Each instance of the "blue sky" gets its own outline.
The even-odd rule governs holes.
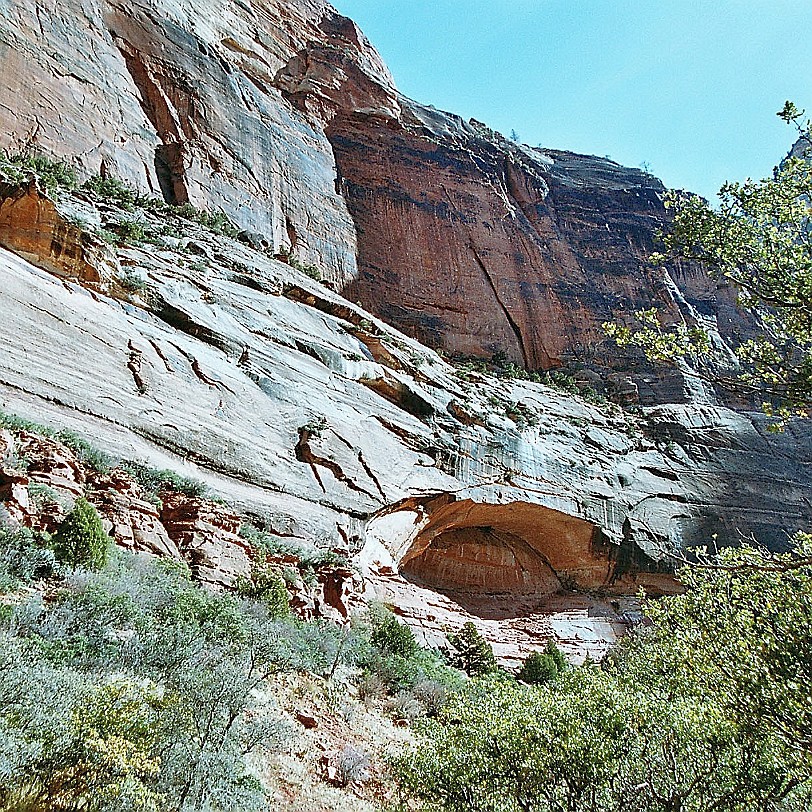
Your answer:
[[[812,0],[332,0],[336,7],[359,24],[385,58],[401,91],[416,100],[481,120],[508,135],[513,128],[526,143],[608,156],[628,166],[645,163],[671,187],[691,189],[712,198],[722,182],[767,175],[793,141],[791,130],[774,116],[786,98],[812,109]]]

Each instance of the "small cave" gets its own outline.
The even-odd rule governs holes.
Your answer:
[[[590,522],[544,507],[524,502],[516,502],[504,505],[475,503],[469,500],[450,502],[431,512],[425,525],[415,536],[400,562],[399,571],[406,580],[446,595],[469,608],[483,599],[496,599],[510,610],[509,602],[515,598],[517,614],[557,593],[568,590],[597,589],[608,584],[613,574],[613,564],[598,529]]]

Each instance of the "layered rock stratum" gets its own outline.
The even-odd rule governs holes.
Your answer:
[[[726,337],[751,328],[732,297],[692,268],[653,269],[644,261],[666,216],[657,179],[602,159],[514,144],[483,126],[418,104],[400,95],[382,61],[355,25],[322,2],[101,2],[23,0],[5,7],[0,32],[0,148],[41,151],[71,161],[81,174],[122,179],[144,194],[225,214],[243,230],[241,242],[215,233],[160,206],[128,206],[84,192],[47,196],[35,177],[0,187],[0,397],[4,410],[78,432],[111,454],[203,479],[230,509],[184,503],[160,517],[122,483],[107,483],[100,505],[120,543],[188,557],[202,579],[227,587],[248,561],[235,533],[238,515],[252,517],[280,537],[310,541],[346,554],[362,574],[367,597],[385,598],[433,644],[449,625],[472,617],[509,663],[552,636],[572,655],[600,654],[633,617],[629,598],[642,586],[655,593],[675,589],[672,557],[693,545],[754,536],[777,549],[812,519],[811,439],[801,424],[775,436],[762,415],[724,409],[680,375],[662,373],[606,344],[599,324],[643,306],[660,305],[665,320],[703,321],[724,354]],[[590,403],[539,383],[453,367],[433,350],[504,359],[533,370],[574,364],[607,390],[637,391],[643,407],[634,412]],[[0,486],[19,502],[23,483],[12,478]],[[205,548],[212,527],[232,546]]]
[[[497,353],[530,369],[579,368],[601,388],[630,395],[629,375],[643,402],[685,401],[695,393],[682,376],[656,371],[606,340],[600,325],[607,319],[631,319],[635,309],[658,306],[665,321],[701,322],[725,340],[751,326],[734,305],[735,296],[690,267],[652,268],[645,260],[653,248],[655,233],[667,223],[662,184],[651,175],[598,158],[514,144],[481,124],[421,105],[400,95],[382,60],[353,22],[317,0],[264,0],[260,2],[149,0],[145,2],[24,0],[9,5],[0,24],[0,61],[6,81],[0,89],[0,149],[35,147],[79,163],[86,173],[112,174],[167,200],[223,212],[275,248],[291,250],[305,262],[317,262],[340,291],[421,342],[454,353],[487,357]]]
[[[776,547],[810,521],[810,439],[800,426],[772,435],[763,416],[693,404],[652,406],[635,415],[609,403],[596,406],[538,383],[461,370],[297,269],[173,214],[125,211],[78,193],[55,204],[30,183],[21,190],[27,208],[67,217],[53,229],[53,217],[42,218],[36,242],[22,232],[26,258],[0,249],[0,302],[5,340],[0,345],[0,395],[5,410],[74,431],[120,458],[178,471],[204,481],[238,513],[253,517],[279,537],[315,542],[350,557],[365,575],[368,592],[391,601],[435,643],[448,623],[470,616],[479,619],[507,658],[554,634],[576,653],[605,645],[626,608],[617,600],[645,586],[655,592],[674,589],[668,554],[711,539],[752,533]],[[98,261],[96,276],[77,273],[75,263],[55,274],[52,245],[73,227]],[[228,583],[244,554],[234,547],[192,562],[213,582]],[[98,229],[134,220],[146,231],[175,235],[112,247],[95,236]],[[185,502],[169,524],[194,524],[200,509]],[[181,550],[195,548],[193,526],[168,535]],[[505,638],[510,619],[520,626]]]

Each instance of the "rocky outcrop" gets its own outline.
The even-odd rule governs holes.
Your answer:
[[[127,472],[120,469],[114,469],[106,474],[92,473],[90,481],[91,487],[90,498],[102,517],[103,524],[117,545],[134,552],[143,552],[158,556],[182,560],[181,552],[162,523],[158,505],[146,498],[142,488]]]
[[[0,502],[11,521],[19,525],[24,523],[26,518],[31,514],[30,494],[27,487],[29,482],[24,463],[17,455],[15,439],[9,430],[1,429],[0,434]]]
[[[324,618],[343,624],[362,611],[365,605],[365,580],[363,574],[351,567],[339,564],[331,564],[320,566],[303,578],[298,569],[302,562],[294,556],[273,556],[264,562],[283,575],[290,595],[290,606],[296,615],[305,619]]]
[[[159,495],[148,495],[128,470],[118,466],[103,472],[81,461],[66,444],[33,430],[8,431],[0,428],[0,504],[3,509],[2,518],[21,526],[52,533],[58,529],[77,497],[85,497],[97,508],[104,528],[116,545],[130,551],[187,562],[194,580],[217,589],[235,589],[240,579],[250,580],[260,553],[238,534],[244,519],[216,500],[194,497],[165,487]],[[288,584],[291,608],[303,619],[328,618],[344,624],[363,602],[363,579],[357,570],[340,564],[325,564],[310,573],[307,580],[298,576]],[[262,557],[265,564],[282,573],[296,572],[301,563],[296,556]]]
[[[370,590],[396,603],[431,640],[448,618],[473,617],[500,646],[508,660],[554,633],[583,655],[587,637],[597,654],[628,608],[621,602],[641,586],[660,593],[671,588],[669,552],[718,537],[734,541],[751,533],[777,548],[811,520],[812,450],[808,433],[793,423],[782,436],[769,433],[765,417],[708,406],[670,405],[629,413],[609,404],[597,407],[537,383],[455,369],[432,352],[294,268],[190,223],[182,239],[119,248],[118,261],[144,280],[145,290],[115,298],[43,271],[0,249],[0,297],[5,339],[0,345],[0,397],[4,409],[77,432],[113,454],[202,480],[233,508],[187,502],[165,506],[162,522],[182,555],[190,555],[199,578],[223,585],[249,570],[249,553],[237,532],[236,513],[256,515],[271,534],[334,549],[354,558]],[[319,602],[340,617],[357,585],[344,575],[340,583],[323,586]]]
[[[100,241],[68,219],[38,185],[35,177],[25,187],[0,182],[0,244],[54,274],[78,280],[91,287],[100,287],[104,275],[111,277],[115,263],[114,255]]]
[[[251,556],[249,544],[238,535],[242,520],[225,506],[209,500],[200,498],[190,498],[180,493],[164,493],[162,499],[161,520],[169,537],[189,564],[193,577],[199,581],[221,587],[233,587],[238,577],[249,577],[251,570]]]

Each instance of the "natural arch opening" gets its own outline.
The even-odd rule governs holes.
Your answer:
[[[378,516],[367,527],[366,561],[377,597],[394,608],[427,646],[447,645],[446,631],[471,620],[492,646],[499,662],[516,669],[530,651],[542,649],[551,638],[574,662],[586,655],[598,660],[623,635],[639,609],[635,596],[641,585],[655,592],[672,591],[673,577],[648,571],[645,561],[630,558],[626,540],[616,545],[592,522],[553,509],[526,502],[499,504],[458,500],[455,494],[447,493],[407,499]]]

